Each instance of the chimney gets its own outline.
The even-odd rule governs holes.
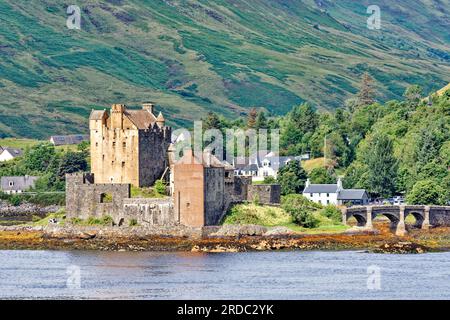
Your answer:
[[[151,102],[145,102],[147,103],[143,103],[142,106],[143,110],[145,110],[151,113],[152,114],[154,114],[154,104]]]
[[[306,188],[310,186],[311,182],[310,184],[310,179],[308,178],[305,185]]]
[[[337,186],[339,190],[342,190],[343,188],[342,181],[340,177],[339,177],[337,182]]]

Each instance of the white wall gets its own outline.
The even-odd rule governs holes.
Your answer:
[[[10,161],[11,160],[15,158],[6,150],[4,150],[0,155],[0,162]]]
[[[303,196],[316,203],[320,203],[324,205],[330,204],[337,205],[338,205],[337,193],[329,193],[327,197],[327,193],[314,193],[313,192],[312,197],[310,193],[303,193]]]

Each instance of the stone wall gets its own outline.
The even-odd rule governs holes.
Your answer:
[[[211,226],[219,224],[221,218],[224,211],[224,168],[206,167],[208,168],[204,168],[204,173],[205,197],[204,195],[205,202],[204,207],[205,222],[205,226]]]
[[[247,200],[252,202],[257,201],[262,204],[279,204],[281,201],[281,189],[280,185],[249,185],[248,188]]]
[[[127,226],[130,225],[131,220],[135,220],[139,225],[146,226],[160,226],[164,225],[166,226],[177,225],[179,221],[174,209],[172,198],[157,199],[153,198],[131,198],[129,199],[124,199],[123,204],[123,212],[119,217],[119,225],[123,225]]]
[[[86,219],[90,217],[95,217],[110,216],[118,223],[118,219],[123,209],[123,200],[130,197],[130,184],[95,184],[93,175],[85,174],[72,174],[66,176],[66,211],[68,219],[75,218]]]

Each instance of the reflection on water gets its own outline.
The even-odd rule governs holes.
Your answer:
[[[450,253],[438,253],[418,255],[383,255],[358,252],[276,252],[211,254],[193,253],[80,252],[42,251],[0,251],[0,298],[85,299],[382,299],[450,299]],[[381,269],[380,277],[381,290],[368,290],[368,269],[372,265]],[[71,275],[66,272],[69,266],[80,267],[80,288],[67,287],[67,280]]]

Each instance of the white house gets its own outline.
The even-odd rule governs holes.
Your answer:
[[[13,194],[22,193],[28,190],[34,186],[36,181],[39,177],[29,176],[5,176],[1,178],[0,183],[1,191],[7,194]]]
[[[277,178],[279,170],[293,160],[301,161],[301,156],[279,156],[273,152],[264,151],[260,151],[247,158],[242,158],[236,157],[234,160],[232,165],[235,167],[235,175],[240,176],[247,176],[252,177],[252,181],[263,181],[267,177],[272,177],[275,179]]]
[[[339,178],[336,184],[311,184],[309,178],[307,181],[303,192],[303,196],[316,203],[326,205],[330,204],[335,205],[343,205],[347,204],[358,205],[365,205],[369,203],[369,198],[366,190],[362,189],[345,189],[343,188],[341,179]]]
[[[0,147],[0,162],[3,162],[12,160],[23,155],[23,151],[21,149],[5,147],[5,148]]]

